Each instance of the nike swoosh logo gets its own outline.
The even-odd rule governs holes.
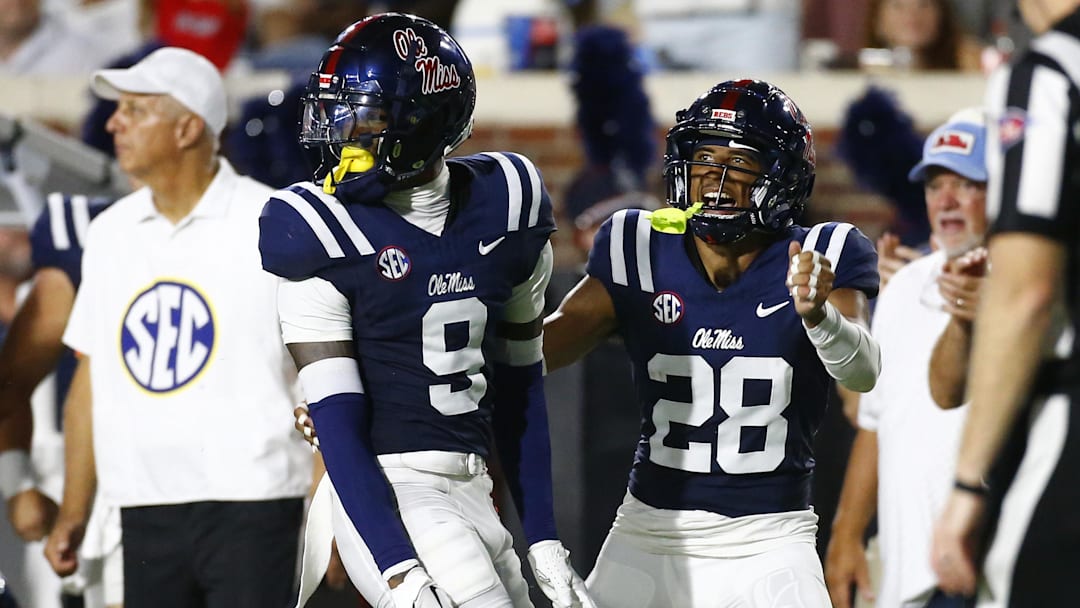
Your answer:
[[[479,242],[478,248],[480,255],[486,256],[500,244],[505,238],[505,234],[489,244],[486,244],[482,241]]]
[[[762,303],[759,303],[756,310],[756,313],[759,318],[763,318],[767,317],[783,308],[790,303],[790,299],[779,304],[767,308],[763,307]]]

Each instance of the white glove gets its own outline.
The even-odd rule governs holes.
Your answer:
[[[584,582],[571,566],[568,552],[559,540],[545,540],[533,544],[528,551],[528,559],[539,587],[552,604],[553,608],[596,608],[595,604],[588,595]]]
[[[453,608],[454,606],[448,595],[437,586],[422,566],[418,566],[409,570],[402,582],[396,587],[390,590],[395,608]]]

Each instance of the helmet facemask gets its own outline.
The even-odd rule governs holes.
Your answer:
[[[698,237],[710,244],[720,244],[737,242],[754,231],[774,231],[786,226],[778,212],[777,197],[783,189],[768,169],[776,164],[775,155],[764,152],[760,144],[751,145],[738,138],[722,137],[715,133],[684,133],[685,141],[675,144],[685,151],[666,164],[665,175],[669,190],[668,203],[684,211],[700,202],[700,206],[687,222]],[[708,145],[734,150],[727,159],[714,161],[709,153]]]

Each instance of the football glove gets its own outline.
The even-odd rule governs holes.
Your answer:
[[[559,540],[545,540],[533,544],[528,550],[528,559],[539,587],[552,604],[553,608],[596,608],[595,604],[588,595],[584,582],[573,569],[569,561],[569,553]]]
[[[453,608],[453,604],[448,595],[437,586],[422,566],[417,566],[408,571],[403,581],[390,591],[395,608]]]

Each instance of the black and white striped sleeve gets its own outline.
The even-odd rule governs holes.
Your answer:
[[[1080,95],[1077,85],[1080,74],[1080,41],[1063,33],[1052,31],[1037,39],[1028,53],[1017,63],[994,74],[988,86],[987,105],[989,116],[987,155],[986,159],[989,176],[987,210],[994,233],[1019,231],[1039,234],[1064,241],[1077,235],[1080,197]]]

